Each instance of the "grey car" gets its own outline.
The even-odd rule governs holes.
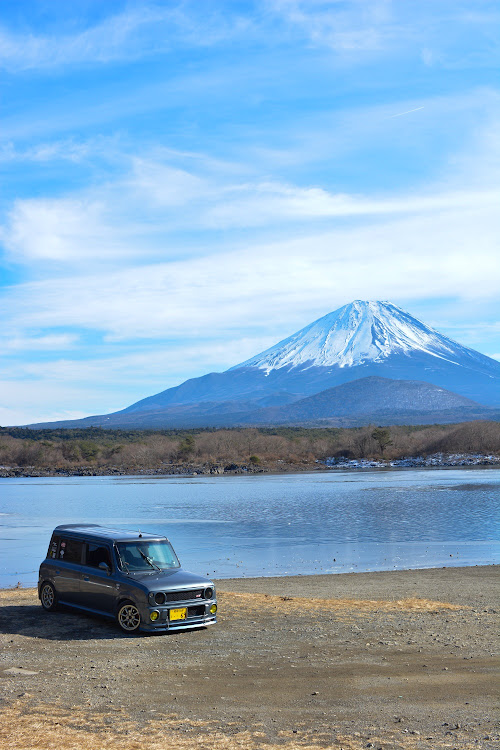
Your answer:
[[[40,566],[38,592],[42,607],[47,611],[54,611],[59,604],[114,618],[123,632],[132,633],[142,630],[151,632],[181,630],[210,625],[216,622],[217,603],[214,584],[210,580],[183,570],[170,542],[163,536],[132,531],[124,531],[92,524],[61,525],[54,529],[46,558]]]

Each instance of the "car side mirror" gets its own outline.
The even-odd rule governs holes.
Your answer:
[[[106,571],[107,575],[109,575],[111,574],[111,570],[109,565],[106,562],[102,561],[104,562],[99,563],[98,568],[101,570]]]

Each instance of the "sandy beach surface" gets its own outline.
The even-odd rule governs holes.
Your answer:
[[[126,750],[170,748],[298,748],[331,747],[344,750],[381,749],[500,748],[498,657],[500,606],[498,566],[355,574],[222,580],[218,583],[219,622],[211,628],[163,635],[124,636],[108,621],[62,609],[53,613],[44,613],[32,588],[0,591],[0,748],[31,748],[119,748]]]

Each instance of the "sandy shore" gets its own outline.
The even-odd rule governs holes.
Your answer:
[[[452,748],[500,748],[499,726],[495,724],[498,701],[499,568],[489,566],[360,574],[226,580],[219,582],[219,623],[205,630],[155,636],[125,637],[108,621],[67,611],[48,614],[42,611],[33,589],[0,591],[0,649],[1,748],[120,748],[127,750],[170,748],[328,747],[358,750],[371,747],[386,750]]]

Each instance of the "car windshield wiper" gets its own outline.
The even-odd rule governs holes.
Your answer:
[[[138,551],[143,558],[152,568],[157,570],[161,572],[162,570],[159,566],[154,563],[152,559],[147,556],[143,551],[139,549]]]

